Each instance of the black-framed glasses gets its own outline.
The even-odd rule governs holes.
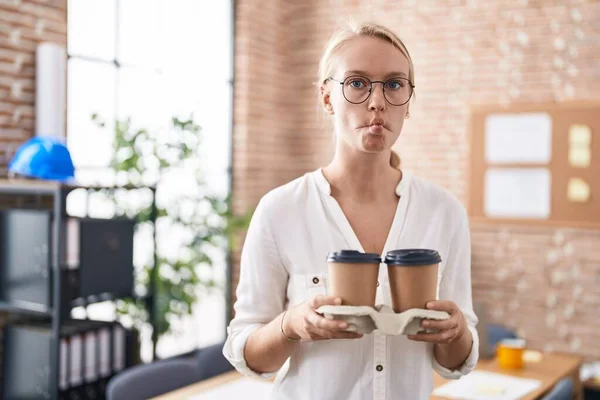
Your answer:
[[[342,92],[345,99],[352,104],[360,104],[364,102],[369,98],[373,91],[373,84],[378,83],[382,83],[384,97],[388,103],[394,106],[401,106],[407,103],[412,96],[415,87],[408,79],[399,77],[391,78],[385,81],[372,81],[363,76],[356,75],[345,78],[342,82],[333,78],[328,78],[325,82],[332,80],[342,85]]]

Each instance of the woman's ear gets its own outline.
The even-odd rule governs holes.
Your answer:
[[[329,114],[332,115],[334,114],[333,105],[332,107],[331,103],[329,103],[326,105],[326,109]]]
[[[324,83],[321,87],[320,91],[321,93],[322,105],[327,112],[328,114],[332,115],[334,114],[333,107],[331,102],[331,98],[330,93],[326,85]]]

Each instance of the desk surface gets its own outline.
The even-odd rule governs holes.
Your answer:
[[[547,392],[562,378],[569,376],[574,379],[576,386],[576,400],[583,400],[582,387],[579,378],[579,370],[583,362],[583,357],[568,354],[554,353],[544,354],[541,361],[533,363],[527,363],[523,369],[514,371],[501,369],[497,364],[496,360],[480,360],[476,368],[478,370],[494,372],[520,377],[535,379],[539,379],[542,383],[539,389],[522,399],[524,400],[532,400],[540,398],[543,394]],[[204,381],[200,382],[155,398],[154,400],[166,400],[185,399],[191,396],[196,395],[240,378],[242,375],[235,371],[232,371]],[[438,387],[448,381],[434,373],[434,387]],[[430,400],[445,400],[445,397],[432,396]]]
[[[576,389],[576,394],[575,399],[579,400],[583,400],[582,387],[579,378],[579,370],[583,362],[583,357],[575,355],[558,353],[545,353],[540,362],[534,362],[526,363],[523,369],[519,370],[507,370],[500,367],[495,359],[479,360],[476,368],[477,370],[493,372],[518,377],[533,379],[537,379],[541,381],[541,386],[536,390],[523,398],[522,400],[534,400],[539,398],[546,393],[561,379],[565,377],[571,377],[574,381]],[[434,387],[438,387],[448,381],[434,373]],[[439,400],[446,399],[445,397],[432,396],[430,400]]]
[[[174,400],[178,399],[182,400],[209,390],[210,389],[217,387],[238,379],[242,377],[242,375],[236,371],[231,371],[212,378],[196,383],[157,397],[151,400]]]

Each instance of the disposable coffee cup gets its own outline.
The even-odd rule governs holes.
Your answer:
[[[427,302],[436,299],[437,285],[438,266],[441,261],[441,257],[437,251],[428,249],[401,249],[388,252],[385,257],[385,263],[387,264],[391,295],[392,299],[392,305],[395,312],[400,313],[413,308],[421,309],[425,309]]]
[[[375,303],[378,277],[381,260],[379,254],[365,253],[353,250],[341,250],[341,251],[329,253],[327,258],[329,275],[328,292],[328,296],[340,297],[342,300],[342,305],[361,306],[367,306],[374,307]]]

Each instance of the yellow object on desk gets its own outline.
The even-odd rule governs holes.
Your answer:
[[[524,363],[537,363],[541,362],[543,358],[543,354],[539,351],[535,350],[525,350],[523,354],[523,359]]]
[[[497,344],[497,357],[499,365],[503,368],[510,369],[519,369],[523,368],[523,355],[525,351],[525,341],[522,339],[504,339]]]

